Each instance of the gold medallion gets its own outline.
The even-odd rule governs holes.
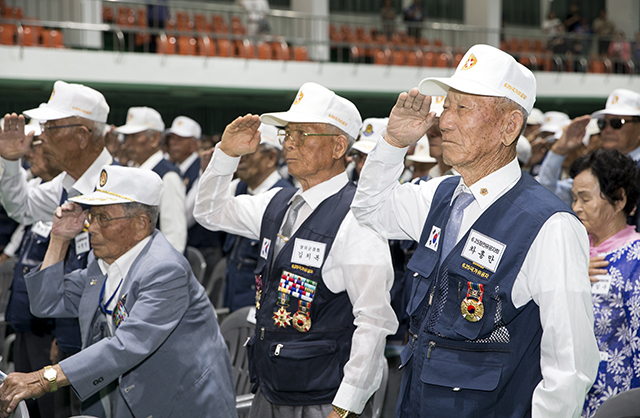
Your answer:
[[[311,320],[308,314],[298,311],[293,317],[292,324],[295,329],[300,332],[308,332],[310,328],[311,324]]]
[[[477,322],[482,319],[484,312],[484,307],[482,302],[475,299],[469,298],[467,297],[462,301],[461,306],[461,312],[463,317],[467,320],[471,322]]]
[[[291,314],[284,307],[280,307],[278,311],[274,312],[273,318],[274,320],[274,325],[276,325],[279,327],[285,328],[287,325],[291,325]]]

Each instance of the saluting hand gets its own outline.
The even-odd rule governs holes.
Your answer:
[[[7,160],[14,161],[20,159],[29,151],[34,134],[33,131],[26,135],[24,130],[25,124],[25,119],[23,115],[19,116],[15,113],[4,115],[4,129],[0,129],[0,155]]]
[[[418,141],[434,123],[435,117],[435,113],[430,111],[431,97],[420,94],[417,88],[413,88],[408,93],[404,92],[400,94],[397,101],[390,114],[386,132],[384,137],[387,142],[393,146],[401,148],[406,147]]]
[[[591,118],[590,115],[583,115],[572,120],[570,124],[564,129],[561,137],[552,145],[551,150],[556,154],[561,155],[565,155],[582,144],[582,140],[585,135],[587,126]]]
[[[246,154],[254,153],[257,149],[260,142],[260,133],[258,129],[260,125],[260,120],[258,115],[249,114],[237,118],[226,127],[223,133],[219,149],[232,157],[239,157]]]
[[[80,205],[75,203],[65,203],[57,208],[54,214],[53,224],[51,232],[52,238],[57,238],[65,241],[69,241],[75,238],[84,228],[86,217]]]

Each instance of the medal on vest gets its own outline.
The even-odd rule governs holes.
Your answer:
[[[291,325],[291,313],[287,309],[289,306],[289,302],[290,296],[285,293],[279,292],[277,303],[279,310],[275,311],[273,317],[274,321],[274,325],[276,325],[280,328],[286,328],[287,325]]]
[[[262,279],[262,275],[260,274],[256,274],[258,275],[255,275],[256,286],[256,290],[255,301],[256,309],[259,310],[260,308],[260,302],[263,285]]]
[[[310,303],[300,300],[299,303],[299,307],[298,311],[294,314],[293,318],[292,323],[295,329],[301,332],[308,332],[310,328],[311,324],[311,320],[309,315]]]
[[[484,307],[482,301],[484,290],[484,285],[477,283],[468,282],[468,287],[467,294],[461,304],[461,312],[463,317],[470,322],[477,322],[482,319],[484,312]]]
[[[112,315],[116,329],[117,329],[122,322],[129,316],[128,312],[125,306],[127,295],[122,296],[115,308]]]

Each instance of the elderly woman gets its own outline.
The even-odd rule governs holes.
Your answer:
[[[634,209],[640,193],[640,178],[634,161],[615,150],[597,150],[577,159],[571,167],[570,174],[574,180],[572,189],[573,209],[588,231],[590,240],[590,264],[589,273],[591,277],[595,324],[595,333],[600,352],[600,364],[597,378],[586,399],[582,416],[591,417],[605,400],[618,393],[640,386],[637,370],[640,365],[640,309],[638,303],[640,292],[640,235],[633,226],[627,225],[627,217]]]

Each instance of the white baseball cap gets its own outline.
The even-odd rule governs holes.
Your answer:
[[[594,118],[602,117],[606,114],[621,116],[640,116],[640,94],[627,89],[615,89],[609,94],[605,107],[605,109],[592,113],[591,117]]]
[[[272,125],[260,124],[259,130],[261,133],[261,138],[260,145],[268,145],[279,150],[283,150],[282,144],[280,144],[277,133],[278,128]]]
[[[163,189],[163,182],[159,175],[152,170],[130,167],[107,165],[102,168],[96,189],[95,191],[89,194],[70,198],[69,201],[92,206],[96,206],[136,202],[151,206],[158,206]]]
[[[42,134],[41,125],[41,121],[35,119],[31,119],[28,124],[25,124],[24,130],[26,135],[33,131],[34,132],[34,136],[38,136]]]
[[[362,124],[362,119],[358,110],[353,103],[337,95],[332,91],[316,83],[309,82],[303,84],[289,110],[285,112],[266,113],[260,116],[261,123],[278,126],[285,126],[289,123],[323,123],[330,124],[339,128],[356,139]]]
[[[81,117],[99,122],[106,123],[109,112],[109,107],[103,95],[97,91],[93,89],[80,84],[70,84],[63,81],[55,81],[52,93],[48,102],[35,109],[31,109],[23,112],[29,118],[45,122],[49,120],[55,120],[75,116]]]
[[[568,125],[571,121],[570,117],[566,113],[555,111],[549,111],[544,114],[544,120],[540,128],[539,127],[539,132],[548,132],[555,133],[563,128]]]
[[[440,117],[444,109],[443,109],[445,98],[445,96],[432,96],[431,106],[430,108],[430,112],[435,112],[435,117]]]
[[[381,137],[388,123],[388,118],[369,118],[364,120],[358,141],[354,143],[352,149],[368,155]]]
[[[185,116],[178,116],[173,120],[172,125],[167,131],[166,133],[172,133],[181,137],[187,138],[192,137],[198,140],[201,138],[202,131],[200,126],[197,122],[190,118]]]
[[[152,108],[146,107],[130,107],[127,113],[127,119],[125,124],[116,128],[115,131],[122,134],[134,134],[148,130],[152,130],[160,132],[164,132],[165,125],[159,112]]]
[[[533,108],[529,115],[527,119],[527,125],[540,125],[544,123],[544,115],[542,111],[541,110],[537,108]]]
[[[531,158],[532,152],[532,148],[530,143],[525,136],[520,135],[516,147],[517,157],[519,161],[523,164],[527,164]]]
[[[406,157],[406,160],[415,162],[426,163],[435,163],[438,161],[430,155],[429,148],[429,143],[428,139],[425,134],[417,143],[413,154]]]
[[[529,114],[532,110],[536,96],[536,79],[531,71],[519,63],[509,54],[489,45],[478,44],[471,47],[461,60],[452,77],[430,77],[421,81],[419,85],[420,93],[431,96],[445,93],[451,88],[470,94],[498,97],[507,97],[523,107]]]

